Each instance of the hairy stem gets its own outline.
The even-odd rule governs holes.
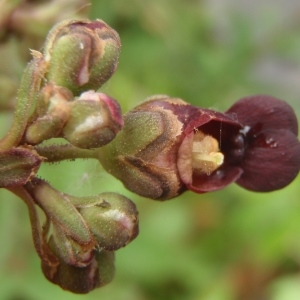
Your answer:
[[[98,154],[97,150],[89,149],[83,149],[75,147],[69,144],[64,144],[66,145],[60,145],[40,146],[36,146],[35,149],[38,153],[41,156],[46,158],[46,162],[56,162],[66,160],[72,160],[80,158],[89,158],[98,159]]]
[[[46,63],[40,53],[35,51],[32,56],[34,56],[32,60],[27,66],[25,70],[21,81],[20,88],[18,92],[17,101],[12,125],[10,129],[6,135],[0,142],[0,151],[5,151],[10,149],[13,147],[18,145],[21,140],[27,125],[28,120],[32,111],[32,107],[35,101],[40,89],[42,79],[46,69]]]
[[[45,241],[43,230],[42,226],[41,226],[37,210],[35,205],[35,201],[27,190],[22,186],[16,186],[18,187],[9,188],[7,189],[16,195],[24,201],[28,208],[31,225],[33,240],[35,248],[39,256],[46,264],[54,266],[58,264],[58,260],[49,248]]]

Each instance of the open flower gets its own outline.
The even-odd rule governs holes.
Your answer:
[[[122,181],[127,188],[136,193],[149,198],[162,200],[173,198],[188,189],[201,193],[222,189],[230,183],[235,182],[248,189],[256,191],[270,191],[282,188],[288,184],[297,176],[300,166],[300,144],[297,138],[297,119],[291,107],[284,102],[269,96],[254,96],[242,99],[237,102],[225,113],[218,112],[193,106],[179,99],[175,99],[164,96],[156,96],[149,99],[125,115],[124,119],[125,123],[124,129],[113,142],[99,150],[99,158],[105,169]]]

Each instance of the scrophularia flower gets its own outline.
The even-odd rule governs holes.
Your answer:
[[[99,150],[99,158],[105,169],[123,182],[126,187],[132,191],[145,197],[162,200],[172,198],[189,189],[198,193],[202,193],[221,189],[234,182],[247,189],[254,191],[270,191],[280,189],[287,185],[297,176],[300,166],[300,145],[297,135],[298,126],[297,119],[293,110],[287,103],[270,96],[253,96],[244,98],[238,101],[225,113],[218,112],[193,106],[179,99],[170,98],[166,96],[154,96],[147,100],[125,115],[124,120],[125,124],[124,129],[114,141]]]

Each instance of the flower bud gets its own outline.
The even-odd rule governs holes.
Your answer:
[[[40,143],[45,140],[58,136],[69,117],[70,111],[70,105],[69,101],[73,100],[73,96],[71,92],[65,88],[49,84],[44,87],[38,100],[36,109],[35,113],[36,117],[29,125],[26,130],[25,137],[26,142],[30,144],[36,144]]]
[[[35,201],[43,210],[51,222],[60,228],[60,229],[65,235],[74,240],[81,245],[86,249],[92,249],[96,246],[87,224],[73,204],[71,202],[67,195],[56,190],[47,183],[40,179],[34,178],[31,185],[27,187],[35,200]]]
[[[3,188],[13,187],[23,185],[30,180],[36,174],[39,167],[42,162],[42,158],[38,155],[34,149],[32,149],[28,146],[29,147],[23,147],[13,148],[7,151],[0,152],[0,187]]]
[[[70,200],[76,207],[87,223],[97,242],[99,247],[109,250],[116,250],[127,245],[130,242],[138,235],[138,212],[134,203],[126,197],[116,193],[103,193],[94,197],[83,197],[79,198],[71,197]]]
[[[97,93],[93,91],[89,91],[82,94],[78,99],[71,103],[71,111],[69,119],[63,130],[63,136],[73,145],[80,148],[98,148],[108,143],[115,138],[116,134],[119,132],[123,125],[123,121],[120,107],[117,101],[110,97],[102,93]]]
[[[108,250],[115,250],[125,246],[137,236],[138,232],[138,212],[134,203],[127,198],[116,193],[104,193],[97,196],[83,197],[77,197],[58,192],[47,183],[39,179],[35,178],[27,188],[37,204],[42,208],[46,215],[52,226],[52,231],[46,230],[45,236],[51,232],[49,240],[50,246],[63,263],[70,265],[81,267],[87,266],[92,258],[92,252],[96,247]]]
[[[83,91],[92,89],[96,90],[109,79],[114,72],[117,66],[120,49],[120,42],[119,35],[102,20],[91,21],[89,20],[68,20],[61,22],[55,26],[49,34],[44,49],[45,58],[49,63],[49,68],[46,76],[48,80],[56,85],[64,86],[72,91],[76,95]]]
[[[87,293],[91,291],[96,288],[103,286],[109,283],[113,278],[115,273],[114,260],[114,252],[110,252],[103,250],[101,250],[96,252],[94,257],[90,264],[85,267],[78,267],[69,265],[63,262],[55,267],[42,263],[42,270],[46,278],[53,283],[59,285],[62,289],[70,291],[74,293],[82,294]]]

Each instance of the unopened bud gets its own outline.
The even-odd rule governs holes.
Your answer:
[[[114,260],[114,252],[110,252],[103,250],[101,250],[96,252],[94,257],[90,264],[85,267],[78,267],[69,265],[63,262],[57,266],[53,267],[46,264],[42,262],[42,270],[46,278],[53,283],[59,285],[62,289],[70,291],[74,293],[83,294],[87,293],[91,291],[96,288],[103,286],[109,283],[113,278],[115,273]]]
[[[87,224],[73,204],[72,204],[67,195],[58,191],[42,180],[35,178],[30,186],[27,187],[38,205],[40,206],[54,226],[58,226],[60,231],[56,230],[55,235],[63,233],[69,238],[74,240],[86,250],[95,248],[95,243]],[[58,238],[59,241],[61,238]]]
[[[120,107],[117,101],[110,97],[102,93],[97,93],[93,91],[89,91],[82,94],[78,99],[71,103],[71,111],[69,119],[63,130],[63,136],[73,145],[80,148],[97,148],[107,144],[114,139],[116,135],[121,129],[123,125],[123,121]]]
[[[23,185],[31,179],[37,172],[41,163],[42,163],[42,159],[34,149],[32,149],[28,146],[29,147],[23,147],[13,148],[7,151],[0,152],[0,187],[5,188],[19,186]]]
[[[73,100],[73,96],[71,92],[65,88],[49,84],[44,87],[38,100],[36,109],[35,113],[36,117],[27,128],[25,135],[25,139],[27,143],[32,144],[36,144],[40,143],[45,140],[58,136],[69,117],[70,111],[70,105],[69,101]]]
[[[135,205],[132,201],[125,197],[116,193],[103,193],[97,196],[83,197],[77,197],[59,192],[42,180],[35,178],[31,184],[26,186],[38,205],[42,208],[46,215],[52,226],[52,230],[47,230],[47,234],[50,233],[49,243],[51,248],[61,261],[69,265],[81,267],[87,266],[92,258],[92,253],[95,248],[102,248],[106,250],[114,250],[123,247],[133,240],[138,235],[138,212]]]
[[[121,45],[118,33],[101,20],[92,21],[88,20],[68,20],[62,22],[55,26],[49,34],[45,46],[45,58],[49,65],[48,73],[46,75],[47,79],[57,85],[63,86],[69,89],[76,95],[83,91],[92,89],[96,90],[109,79],[116,69]]]
[[[107,250],[116,250],[127,245],[130,242],[138,235],[138,212],[134,203],[129,199],[117,193],[104,193],[93,197],[83,197],[79,198],[71,197],[70,200],[76,207],[85,220],[94,236],[98,244],[98,246]]]

